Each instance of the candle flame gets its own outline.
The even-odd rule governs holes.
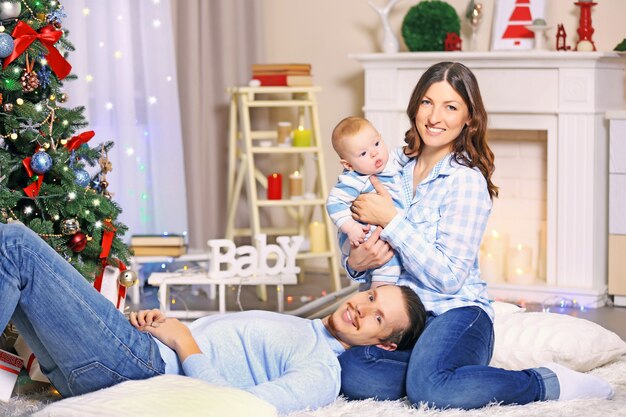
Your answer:
[[[294,176],[298,176],[300,174],[299,171],[298,172],[297,170],[293,172],[293,174]]]
[[[500,237],[499,233],[495,230],[492,230],[492,233],[491,231],[493,238],[497,238],[496,239]]]

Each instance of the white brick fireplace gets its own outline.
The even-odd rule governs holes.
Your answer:
[[[490,274],[487,266],[484,273],[489,279],[489,292],[495,298],[540,302],[555,298],[574,300],[581,305],[596,307],[604,304],[607,284],[607,250],[608,128],[604,115],[607,110],[623,109],[624,103],[624,61],[618,54],[609,52],[471,52],[364,54],[351,55],[365,68],[365,116],[372,120],[390,145],[400,145],[408,125],[405,110],[413,87],[426,68],[439,61],[459,61],[470,67],[477,77],[489,116],[489,140],[496,157],[494,180],[501,188],[501,199],[496,199],[487,234],[494,230],[503,238],[508,238],[509,255],[503,257],[512,264],[511,248],[521,244],[532,258],[532,269],[524,281],[504,274]]]

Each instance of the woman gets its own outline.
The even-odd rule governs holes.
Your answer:
[[[425,402],[438,407],[477,408],[492,402],[525,404],[534,401],[594,397],[609,398],[614,394],[610,385],[598,378],[576,372],[556,364],[520,371],[509,371],[487,366],[491,358],[494,340],[493,322],[494,314],[478,268],[478,251],[494,198],[499,190],[490,180],[494,169],[494,156],[485,139],[487,118],[476,79],[471,71],[461,63],[443,62],[434,65],[423,74],[412,93],[407,110],[411,128],[405,134],[406,154],[412,158],[402,170],[405,216],[399,215],[387,191],[373,178],[378,194],[363,194],[353,204],[353,217],[361,222],[378,225],[380,229],[364,244],[352,249],[346,263],[348,273],[359,282],[368,282],[367,270],[386,262],[395,250],[404,267],[397,285],[408,285],[420,296],[428,312],[426,328],[412,351],[389,352],[370,347],[352,349],[339,357],[342,367],[342,392],[346,397],[356,399],[364,398],[395,399],[406,395],[413,404]]]

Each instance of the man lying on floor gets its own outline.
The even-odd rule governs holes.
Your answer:
[[[19,224],[0,224],[0,328],[4,329],[11,319],[38,358],[41,369],[60,393],[66,397],[87,393],[126,381],[144,379],[163,374],[182,374],[218,385],[241,388],[273,404],[281,414],[309,407],[315,408],[334,402],[340,390],[340,368],[337,356],[351,347],[361,345],[377,345],[389,350],[409,348],[424,328],[425,310],[419,298],[407,287],[385,286],[355,295],[324,319],[311,320],[265,311],[252,311],[201,318],[188,326],[175,319],[167,318],[158,310],[146,310],[131,314],[130,321],[99,293],[67,262],[31,230]]]

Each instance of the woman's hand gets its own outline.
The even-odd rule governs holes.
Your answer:
[[[146,331],[146,327],[158,327],[160,323],[165,323],[166,317],[160,310],[156,309],[151,310],[141,310],[138,312],[131,312],[129,316],[130,323],[136,328],[142,331]]]
[[[393,256],[393,250],[389,244],[380,239],[382,229],[379,225],[364,243],[355,248],[351,248],[347,263],[350,268],[358,272],[379,267],[389,261]]]
[[[396,216],[397,210],[393,203],[392,198],[388,191],[376,176],[372,175],[370,180],[377,194],[371,193],[362,194],[352,203],[352,217],[357,220],[363,223],[377,225],[384,227]]]

